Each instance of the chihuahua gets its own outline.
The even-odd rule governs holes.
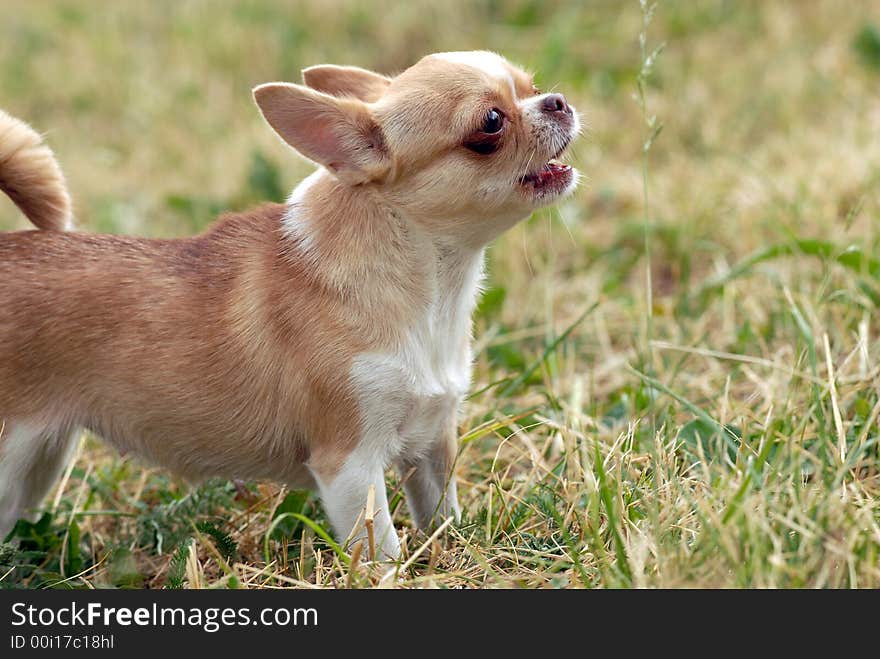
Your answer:
[[[376,558],[397,558],[401,547],[389,511],[383,472],[392,465],[400,470],[412,519],[421,528],[460,514],[453,467],[457,452],[457,417],[471,374],[471,316],[481,284],[485,246],[507,228],[576,188],[577,172],[557,160],[580,130],[578,114],[560,93],[540,93],[527,73],[490,51],[431,54],[393,78],[355,67],[317,66],[303,70],[303,84],[267,83],[252,90],[257,107],[278,136],[319,168],[295,188],[286,202],[222,217],[202,235],[172,241],[74,232],[70,198],[54,154],[28,125],[0,111],[0,186],[38,229],[0,235],[0,539],[41,501],[68,463],[83,428],[194,483],[209,477],[274,480],[296,488],[316,488],[338,540],[350,543],[373,539]]]

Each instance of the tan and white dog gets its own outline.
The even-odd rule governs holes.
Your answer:
[[[69,460],[79,429],[87,428],[124,452],[137,454],[192,481],[216,476],[280,481],[294,487],[316,487],[339,540],[364,538],[362,519],[370,485],[375,489],[375,530],[378,556],[397,557],[400,545],[388,509],[383,471],[392,464],[409,476],[404,487],[414,521],[424,529],[436,519],[460,515],[453,469],[457,448],[457,412],[471,379],[471,315],[480,286],[485,245],[538,207],[553,202],[576,187],[576,171],[556,160],[580,130],[578,116],[560,93],[540,94],[527,74],[492,52],[431,54],[393,79],[355,67],[317,66],[303,71],[304,84],[268,83],[254,89],[254,98],[265,118],[283,140],[321,167],[296,187],[285,204],[268,204],[248,212],[224,216],[203,234],[173,241],[73,232],[70,200],[55,157],[28,125],[0,112],[0,186],[40,230],[0,234],[0,536],[41,501]]]

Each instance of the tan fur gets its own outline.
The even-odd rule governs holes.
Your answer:
[[[487,241],[546,201],[519,179],[560,150],[562,132],[576,129],[572,117],[540,118],[529,76],[509,65],[500,77],[434,55],[393,79],[347,67],[317,67],[304,72],[304,81],[329,93],[286,83],[263,84],[254,91],[260,110],[283,139],[327,169],[287,205],[269,204],[245,213],[226,215],[202,235],[173,241],[54,231],[27,231],[0,235],[0,420],[17,429],[17,437],[35,436],[53,449],[40,473],[56,473],[71,429],[87,427],[125,452],[132,451],[195,481],[212,476],[277,480],[300,486],[331,483],[361,441],[366,410],[352,373],[357,357],[396,355],[438,300],[438,285],[451,286],[452,302],[469,314],[474,299],[458,301],[454,296],[476,294],[455,271],[440,283],[439,275],[457,263],[478,263]],[[70,203],[55,158],[28,126],[0,113],[0,185],[40,229],[62,229],[70,219]],[[422,465],[409,490],[416,519],[427,524],[455,456],[455,405],[436,430],[437,442],[410,454],[387,453],[402,465]],[[509,119],[498,152],[489,157],[468,150],[489,108],[500,108]],[[469,334],[464,327],[449,346],[459,355],[469,352]],[[28,455],[0,442],[0,481],[4,449],[24,464]],[[453,498],[447,509],[458,511],[453,481],[446,495]],[[0,482],[0,506],[11,490]]]
[[[71,226],[71,204],[62,173],[52,152],[42,141],[41,137],[28,125],[0,110],[0,187],[16,204],[35,226],[48,230],[65,230]]]
[[[311,88],[333,96],[350,96],[368,102],[375,102],[386,92],[391,82],[389,78],[357,67],[345,66],[321,65],[307,68],[302,71],[303,83]]]

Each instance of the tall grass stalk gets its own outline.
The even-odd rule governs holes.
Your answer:
[[[639,34],[640,68],[636,81],[637,91],[634,97],[641,113],[642,123],[642,141],[641,156],[643,211],[643,236],[645,261],[646,349],[646,373],[653,376],[653,291],[651,249],[651,215],[649,189],[649,154],[654,141],[662,130],[662,124],[657,121],[656,115],[650,114],[648,110],[646,88],[657,58],[665,45],[662,43],[649,52],[648,47],[648,30],[659,3],[639,0],[642,20]],[[652,434],[656,434],[656,419],[652,394],[649,398]]]

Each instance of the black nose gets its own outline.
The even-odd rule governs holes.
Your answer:
[[[563,95],[556,93],[546,95],[542,102],[542,109],[546,112],[552,113],[555,112],[563,112],[571,116],[572,112]]]

